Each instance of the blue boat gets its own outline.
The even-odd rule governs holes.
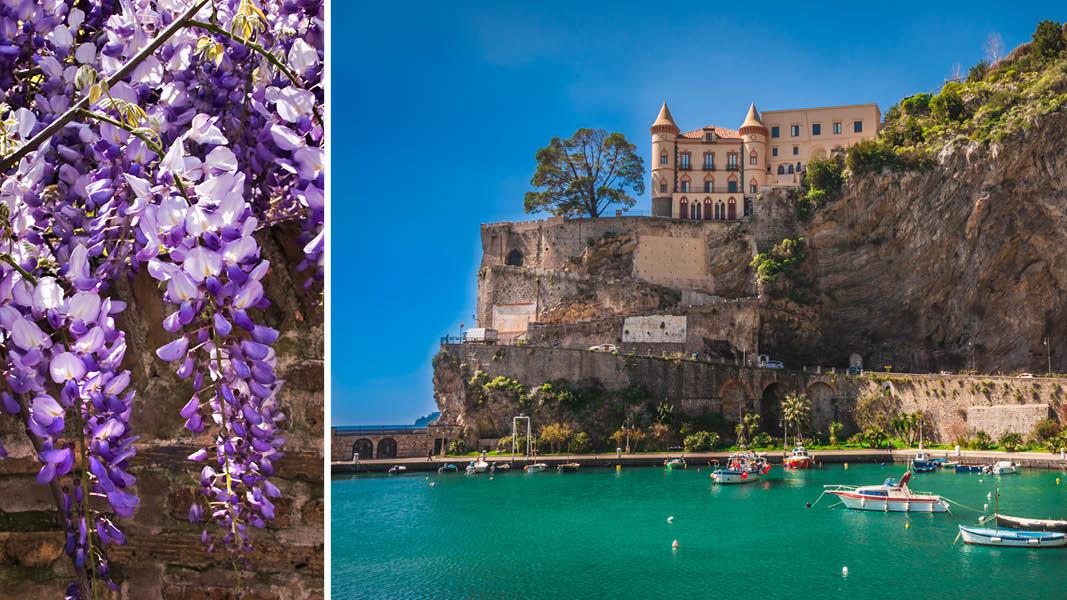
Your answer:
[[[913,470],[919,473],[936,471],[939,467],[942,461],[933,460],[927,452],[919,452],[914,459],[912,465]]]
[[[990,468],[986,465],[968,465],[957,464],[955,467],[955,473],[982,473],[986,472]]]
[[[454,473],[458,472],[458,467],[454,464],[448,463],[438,469],[438,473]]]
[[[1039,548],[1060,547],[1067,545],[1067,536],[1062,532],[1027,531],[1013,529],[989,528],[982,528],[959,525],[960,534],[965,543],[978,545]]]

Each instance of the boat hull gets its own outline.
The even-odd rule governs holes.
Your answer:
[[[997,515],[997,527],[1010,529],[1032,531],[1058,532],[1067,534],[1067,520],[1054,520],[1032,519],[1002,515]]]
[[[971,527],[959,525],[960,534],[964,542],[968,544],[988,546],[1039,548],[1054,548],[1067,546],[1067,534],[1059,532],[1049,532],[1027,531],[1008,529],[991,529]]]
[[[808,469],[812,468],[814,462],[812,458],[794,459],[788,458],[783,461],[783,467],[789,469]]]
[[[751,483],[759,480],[761,476],[757,473],[753,473],[738,471],[717,470],[711,474],[711,478],[715,484],[740,484]]]
[[[828,493],[838,496],[846,507],[850,509],[886,512],[910,512],[933,513],[947,512],[948,506],[946,502],[940,498],[910,497],[887,498],[840,491],[832,491]]]

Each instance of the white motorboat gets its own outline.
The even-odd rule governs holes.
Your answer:
[[[710,476],[715,484],[737,484],[750,483],[758,480],[769,472],[771,467],[765,457],[750,453],[736,454],[730,457],[727,468],[716,469]]]
[[[939,495],[913,492],[907,485],[911,475],[910,471],[905,473],[899,482],[889,477],[882,485],[861,486],[833,485],[825,486],[825,493],[837,496],[847,508],[852,509],[888,512],[947,512],[949,508],[947,501]]]
[[[489,463],[485,460],[479,459],[479,460],[470,462],[466,468],[466,473],[469,474],[483,473],[487,471],[489,467]]]
[[[1033,531],[995,528],[983,528],[959,525],[960,535],[965,543],[977,545],[1039,548],[1062,547],[1067,545],[1067,535],[1061,532]]]
[[[404,465],[395,465],[388,470],[388,474],[393,475],[400,474],[404,473],[407,469]]]
[[[541,472],[547,469],[548,465],[544,463],[534,463],[525,466],[524,469],[527,473]]]
[[[994,475],[1013,474],[1018,473],[1018,465],[1012,461],[1003,460],[1001,461],[997,461],[993,466],[992,470]]]

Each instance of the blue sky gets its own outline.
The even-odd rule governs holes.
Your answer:
[[[875,101],[884,110],[907,94],[938,89],[957,63],[965,70],[983,57],[987,36],[999,32],[1008,50],[1025,41],[1041,19],[1067,20],[1064,4],[912,2],[901,8],[884,3],[767,3],[672,4],[611,2],[598,9],[569,2],[373,2],[338,0],[332,4],[332,395],[333,424],[404,424],[434,410],[431,361],[441,335],[473,321],[480,223],[531,218],[523,213],[522,198],[534,169],[534,153],[554,136],[568,136],[581,126],[622,132],[648,160],[650,126],[665,99],[683,131],[711,123],[736,129],[751,100],[762,110]],[[636,208],[649,209],[647,191]]]

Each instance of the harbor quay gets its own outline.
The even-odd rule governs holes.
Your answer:
[[[598,468],[663,466],[665,459],[681,457],[688,461],[688,468],[701,468],[713,465],[715,461],[722,463],[732,455],[729,451],[715,452],[655,453],[625,454],[608,453],[540,456],[535,457],[500,455],[489,455],[484,459],[491,464],[509,464],[514,469],[520,469],[528,464],[543,463],[554,469],[559,464],[578,462],[582,467]],[[968,450],[936,449],[927,451],[934,457],[946,457],[968,465],[990,464],[1000,460],[1010,460],[1022,467],[1067,471],[1067,461],[1059,454],[1031,452],[972,451]],[[478,457],[472,456],[442,457],[436,456],[431,460],[415,457],[337,462],[331,462],[331,474],[385,473],[395,465],[405,466],[407,472],[436,472],[438,468],[447,464],[463,465]],[[856,449],[812,451],[817,464],[842,465],[849,463],[909,463],[920,449]],[[780,465],[785,454],[778,451],[761,452],[771,464]]]

